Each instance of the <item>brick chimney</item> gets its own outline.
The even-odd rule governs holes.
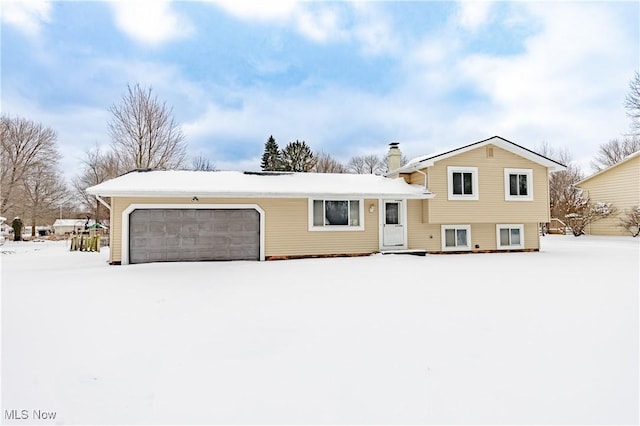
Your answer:
[[[401,167],[401,158],[402,154],[399,148],[399,142],[393,142],[389,144],[389,150],[387,154],[388,166],[388,173]]]

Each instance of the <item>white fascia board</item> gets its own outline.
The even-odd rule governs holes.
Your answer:
[[[461,148],[452,150],[442,154],[438,154],[420,161],[402,167],[387,174],[387,178],[402,173],[410,173],[420,169],[433,166],[435,162],[467,152],[490,144],[494,145],[548,168],[553,172],[566,170],[566,166],[546,158],[544,156],[528,150],[516,144],[507,141],[499,137],[492,137],[492,138],[476,143],[471,144]]]

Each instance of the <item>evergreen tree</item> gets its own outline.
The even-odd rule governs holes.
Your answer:
[[[282,170],[282,160],[280,151],[276,141],[272,135],[271,135],[265,145],[263,156],[262,154],[261,169],[264,171],[277,171]]]
[[[314,166],[316,161],[311,149],[305,142],[296,140],[295,142],[290,142],[282,151],[281,155],[284,171],[300,172],[310,172]]]

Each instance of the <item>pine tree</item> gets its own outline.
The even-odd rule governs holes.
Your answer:
[[[311,149],[309,147],[305,142],[296,140],[295,142],[291,142],[283,149],[281,154],[284,171],[301,172],[310,172],[314,166],[316,161]]]
[[[261,169],[264,171],[276,171],[283,170],[282,165],[282,160],[280,151],[276,141],[272,135],[271,135],[265,145],[263,156],[262,154]]]

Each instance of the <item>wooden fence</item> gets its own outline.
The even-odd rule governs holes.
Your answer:
[[[71,241],[71,251],[83,251],[100,252],[100,235],[96,235],[92,236],[79,234],[81,235],[72,236]]]

